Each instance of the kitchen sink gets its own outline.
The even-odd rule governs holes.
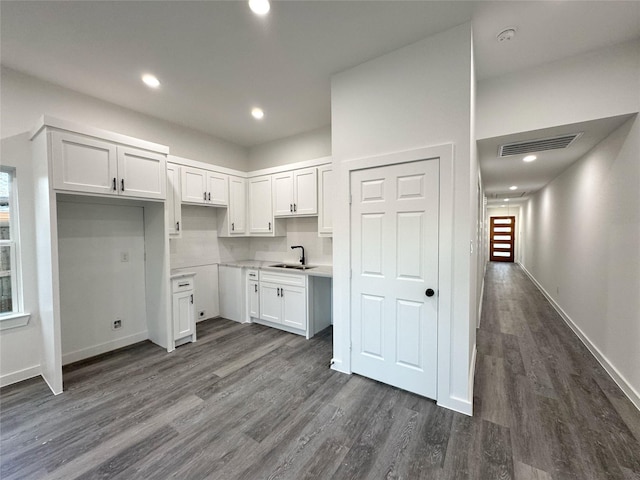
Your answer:
[[[297,264],[277,264],[273,265],[270,265],[270,267],[288,269],[301,270],[305,270],[315,268],[314,266],[303,265]]]

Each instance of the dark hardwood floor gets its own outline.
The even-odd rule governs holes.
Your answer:
[[[437,407],[434,402],[355,375],[347,376],[328,369],[332,351],[330,329],[311,340],[258,325],[242,325],[225,320],[211,320],[198,324],[198,343],[184,345],[171,355],[147,342],[64,367],[65,392],[55,398],[39,378],[4,388],[0,393],[0,479],[14,479],[294,479],[550,479],[640,479],[640,415],[519,268],[511,264],[490,264],[486,281],[482,323],[477,338],[478,349],[473,418]]]

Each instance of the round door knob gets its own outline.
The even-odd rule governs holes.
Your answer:
[[[434,289],[428,288],[425,293],[427,297],[432,297],[435,293]]]

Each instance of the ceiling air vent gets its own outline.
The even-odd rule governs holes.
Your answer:
[[[499,148],[499,156],[504,157],[516,155],[523,155],[536,152],[566,148],[573,143],[576,139],[582,135],[582,132],[578,133],[547,138],[532,140],[501,145]]]

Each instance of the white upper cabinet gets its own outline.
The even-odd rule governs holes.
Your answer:
[[[246,179],[243,178],[230,176],[229,181],[230,196],[229,205],[230,233],[233,234],[246,234],[246,224],[247,204],[246,200],[247,194],[247,184]]]
[[[318,233],[320,237],[328,236],[326,237],[332,236],[333,229],[332,222],[332,205],[333,177],[332,165],[325,165],[318,168]]]
[[[213,205],[226,206],[229,204],[228,184],[228,175],[212,172],[207,172],[207,186],[208,186],[206,203]]]
[[[228,177],[227,175],[192,167],[182,167],[181,181],[182,191],[182,203],[199,204],[217,206],[224,206],[228,205]]]
[[[285,173],[275,174],[272,176],[273,186],[273,196],[274,216],[288,216],[293,215],[294,191],[293,172],[283,172]]]
[[[317,202],[317,168],[308,168],[273,175],[273,193],[274,213],[275,217],[305,215],[317,215],[318,211]]]
[[[229,176],[229,205],[228,209],[218,209],[218,235],[224,237],[239,236],[243,236],[247,234],[246,217],[247,219],[247,179],[234,176]]]
[[[274,223],[272,201],[272,180],[271,176],[263,176],[249,179],[249,233],[254,234],[273,234]]]
[[[166,207],[168,215],[168,228],[170,236],[178,237],[181,236],[181,210],[180,179],[180,166],[168,163],[167,166],[167,196]]]
[[[181,194],[182,202],[189,203],[204,204],[206,200],[207,184],[207,178],[206,171],[201,169],[183,166],[181,174]]]
[[[118,172],[120,179],[120,193],[127,196],[136,197],[160,199],[165,199],[167,182],[166,179],[166,156],[129,147],[117,146]]]
[[[166,196],[166,155],[116,144],[111,142],[68,132],[52,131],[50,139],[54,189],[80,192],[163,200]]]

